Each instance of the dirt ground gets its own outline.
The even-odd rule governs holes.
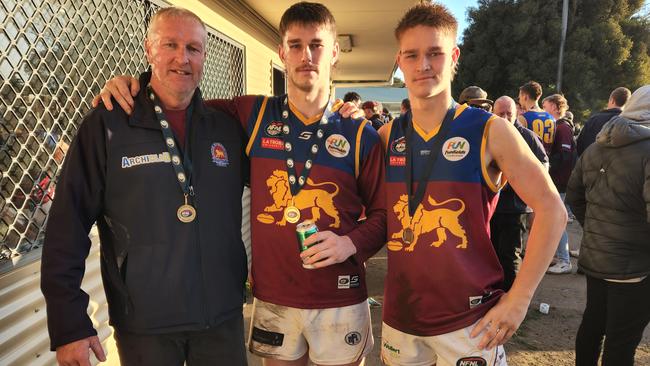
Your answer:
[[[506,345],[508,364],[512,366],[565,366],[574,365],[574,349],[575,337],[585,305],[586,293],[585,276],[576,273],[576,260],[572,258],[573,266],[573,273],[564,275],[546,275],[539,287],[532,301],[526,318],[517,333]],[[386,268],[386,252],[383,250],[368,261],[367,278],[370,296],[381,302],[383,301],[383,284]],[[372,308],[373,330],[375,337],[375,347],[366,361],[367,366],[380,366],[378,345],[381,340],[381,308]],[[639,366],[650,366],[650,327],[648,327],[636,354],[635,364]],[[570,245],[572,249],[578,249],[581,237],[581,229],[578,222],[569,224]],[[550,304],[549,314],[543,314],[538,311],[541,302]],[[249,355],[249,365],[254,366],[262,365],[258,357]],[[246,306],[245,310],[246,328],[250,317],[251,306]]]

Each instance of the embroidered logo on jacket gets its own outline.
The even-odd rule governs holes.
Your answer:
[[[460,223],[459,216],[465,211],[465,203],[460,199],[454,197],[439,203],[429,196],[428,199],[429,208],[425,209],[422,203],[417,207],[412,220],[409,216],[408,209],[408,200],[407,195],[401,195],[400,199],[393,208],[393,210],[402,226],[402,230],[392,235],[390,240],[387,244],[387,248],[392,251],[399,251],[403,249],[407,252],[412,252],[419,240],[420,235],[435,232],[438,238],[429,245],[437,248],[447,241],[447,231],[461,239],[461,243],[455,247],[459,249],[466,249],[468,243],[465,230]],[[404,248],[403,242],[404,232],[407,228],[413,231],[413,239],[408,247]],[[457,206],[456,210],[448,207],[452,207]]]
[[[229,162],[227,151],[225,147],[220,143],[213,143],[211,147],[211,154],[213,163],[218,166],[223,167],[228,166]]]
[[[266,184],[273,202],[274,203],[264,208],[264,212],[257,214],[257,221],[264,224],[275,224],[279,226],[285,226],[287,222],[284,213],[285,208],[290,205],[295,206],[298,210],[310,212],[313,216],[309,219],[316,223],[321,217],[321,212],[323,212],[334,221],[328,227],[335,228],[340,228],[340,220],[339,213],[334,203],[334,198],[339,192],[339,187],[333,182],[329,182],[315,183],[311,178],[307,178],[304,188],[300,190],[300,194],[293,199],[290,192],[287,172],[283,170],[274,170],[271,176],[266,180]],[[322,186],[327,187],[334,190],[331,192],[321,188],[315,188]],[[276,222],[277,216],[281,219]]]
[[[136,166],[148,164],[159,163],[169,163],[171,160],[169,152],[164,152],[157,154],[151,154],[143,155],[132,157],[122,157],[121,168],[130,168]]]

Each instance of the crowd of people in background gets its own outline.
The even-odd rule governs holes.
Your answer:
[[[569,251],[569,237],[565,228],[547,274],[573,274],[570,256],[578,257],[577,273],[587,275],[587,303],[576,339],[576,365],[596,365],[602,355],[602,365],[633,365],[636,348],[650,319],[650,289],[647,274],[649,260],[647,238],[650,215],[650,160],[650,139],[650,86],[641,87],[633,94],[626,87],[618,87],[611,92],[605,109],[591,115],[579,129],[569,108],[569,102],[561,93],[545,96],[540,109],[539,102],[542,95],[542,86],[533,80],[521,86],[517,100],[502,95],[493,103],[486,91],[475,85],[462,90],[458,102],[489,111],[513,123],[535,155],[548,169],[556,188],[565,202],[569,217],[568,222],[579,221],[583,230],[582,243],[573,243],[581,249]],[[534,213],[507,185],[501,190],[497,208],[490,222],[492,242],[504,272],[504,290],[510,289],[525,250],[522,245],[526,229],[534,218]]]

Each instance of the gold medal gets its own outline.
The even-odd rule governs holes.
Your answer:
[[[192,206],[188,204],[184,204],[179,207],[177,211],[177,216],[180,221],[184,223],[189,223],[195,220],[196,216],[196,211],[193,206]]]
[[[403,230],[402,237],[404,243],[406,244],[410,244],[413,242],[414,238],[414,233],[412,229],[411,228],[407,228]]]
[[[293,224],[293,223],[297,223],[300,219],[301,213],[300,215],[300,210],[296,207],[292,205],[287,207],[286,207],[284,211],[284,217],[286,221]]]
[[[197,216],[196,211],[194,207],[188,204],[187,195],[184,196],[185,202],[185,203],[178,208],[177,213],[178,220],[184,223],[189,223],[195,220],[196,216]]]

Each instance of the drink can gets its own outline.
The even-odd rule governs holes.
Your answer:
[[[306,220],[296,225],[296,233],[298,241],[299,247],[299,251],[302,252],[308,249],[309,246],[304,245],[304,241],[309,237],[314,234],[318,232],[318,229],[314,222],[310,220]],[[313,265],[303,264],[303,267],[309,269],[314,269]]]
[[[540,303],[539,311],[543,314],[548,314],[549,312],[550,307],[549,304],[545,303]]]

